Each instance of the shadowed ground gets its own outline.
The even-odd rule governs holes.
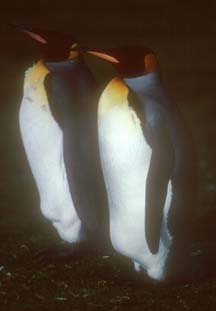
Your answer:
[[[180,107],[192,131],[197,148],[200,184],[199,201],[197,208],[197,230],[193,236],[198,241],[215,235],[216,219],[216,149],[215,145],[216,127],[215,119],[216,71],[215,9],[206,3],[205,7],[199,7],[196,2],[176,7],[168,1],[133,1],[109,2],[109,5],[87,1],[83,4],[67,2],[67,6],[43,1],[43,9],[39,1],[30,9],[26,0],[11,4],[7,3],[1,10],[0,89],[1,110],[0,117],[1,130],[0,135],[0,257],[0,310],[15,311],[48,310],[199,310],[214,310],[216,306],[216,281],[211,280],[203,282],[169,287],[147,285],[131,279],[125,272],[130,265],[127,261],[115,255],[95,258],[89,254],[88,258],[79,259],[72,263],[42,266],[34,262],[34,255],[39,251],[52,245],[61,243],[55,232],[40,214],[38,194],[25,158],[18,128],[18,111],[22,93],[23,71],[38,58],[34,46],[21,35],[14,33],[5,25],[9,22],[29,23],[34,25],[71,31],[83,43],[92,43],[100,45],[145,44],[156,51],[160,61],[165,83],[175,101]],[[98,79],[107,80],[113,73],[112,69],[101,62],[97,64],[91,56],[87,61]]]

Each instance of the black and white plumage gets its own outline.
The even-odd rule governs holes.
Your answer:
[[[41,63],[39,63],[27,71],[24,83],[24,92],[19,115],[19,119],[22,138],[30,166],[38,188],[40,196],[40,207],[44,216],[49,219],[57,230],[62,239],[71,242],[78,242],[81,237],[81,222],[75,209],[69,187],[64,160],[63,141],[63,133],[61,128],[53,117],[47,97],[46,90],[44,86],[44,81],[49,72],[47,68]]]
[[[28,32],[34,40],[40,39],[38,45],[42,45],[43,59],[26,72],[24,84],[24,92],[19,115],[21,134],[28,160],[39,191],[41,211],[46,218],[50,220],[62,239],[70,243],[75,243],[93,237],[101,238],[99,232],[102,225],[103,211],[106,205],[105,194],[103,197],[103,182],[100,170],[97,137],[97,125],[96,116],[97,112],[96,85],[93,77],[80,55],[70,50],[74,43],[70,37],[59,34],[56,38],[55,33],[43,31],[32,30]],[[55,45],[59,39],[59,45],[56,54]],[[51,46],[55,50],[52,58]],[[68,49],[62,52],[60,47]],[[64,59],[66,54],[69,59]],[[67,40],[71,40],[70,45]]]
[[[190,266],[187,261],[190,242],[190,233],[193,211],[196,204],[196,186],[197,182],[196,165],[196,159],[191,138],[181,114],[175,104],[171,102],[161,82],[158,63],[156,57],[152,51],[144,47],[136,47],[108,48],[98,49],[78,47],[74,50],[85,51],[112,62],[121,78],[115,78],[107,85],[100,98],[98,110],[98,124],[100,155],[109,203],[111,240],[117,251],[130,258],[134,263],[136,270],[143,268],[151,278],[160,281],[170,278],[179,279],[186,277]]]
[[[153,255],[149,249],[145,233],[145,227],[146,187],[152,151],[144,136],[140,119],[133,107],[127,98],[129,90],[121,80],[117,79],[113,79],[105,89],[99,101],[98,118],[98,123],[100,154],[104,177],[108,195],[110,215],[110,230],[111,238],[114,248],[122,254],[132,259],[137,270],[143,267],[152,278],[158,279],[163,278],[164,266],[172,239],[167,228],[167,215],[170,205],[172,188],[170,183],[168,186],[168,194],[166,200],[164,211],[163,224],[160,237],[159,250],[157,254]]]

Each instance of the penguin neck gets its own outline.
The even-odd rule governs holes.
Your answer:
[[[142,76],[131,78],[124,78],[124,82],[136,93],[143,94],[141,93],[145,93],[153,88],[155,88],[160,87],[161,83],[160,74],[158,71],[154,71],[154,72],[149,73]]]
[[[64,71],[69,71],[74,68],[81,65],[82,61],[80,58],[76,58],[76,59],[57,62],[45,62],[46,67],[51,71],[59,72]]]

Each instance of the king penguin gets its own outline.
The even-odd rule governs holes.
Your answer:
[[[40,208],[43,214],[52,224],[56,229],[62,240],[74,244],[103,235],[100,229],[103,216],[102,210],[104,205],[102,190],[103,178],[100,172],[97,136],[97,114],[96,85],[92,75],[80,54],[71,50],[76,44],[71,35],[48,30],[43,30],[35,28],[19,27],[20,30],[36,42],[42,55],[40,60],[32,67],[27,70],[25,74],[23,95],[19,115],[19,121],[22,139],[27,157],[39,192],[40,200]]]
[[[111,80],[105,88],[100,98],[98,106],[98,128],[100,157],[109,203],[111,241],[115,249],[132,260],[137,271],[144,270],[151,279],[158,281],[179,281],[187,279],[191,267],[188,262],[190,239],[193,217],[193,212],[196,205],[197,180],[196,163],[196,157],[191,136],[183,118],[177,106],[169,98],[161,80],[159,65],[156,55],[148,48],[141,46],[96,49],[78,46],[73,49],[77,51],[87,52],[112,63],[119,74]]]

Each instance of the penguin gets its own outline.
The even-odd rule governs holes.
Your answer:
[[[73,49],[80,52],[88,53],[112,63],[118,73],[108,84],[103,91],[98,104],[98,129],[100,157],[108,198],[110,218],[110,233],[112,244],[117,251],[132,260],[136,271],[144,270],[150,279],[161,282],[163,281],[187,279],[191,266],[188,262],[188,257],[194,210],[196,206],[197,181],[196,155],[191,135],[183,118],[177,106],[169,97],[162,83],[159,63],[155,54],[151,49],[143,46],[137,46],[114,48],[95,48],[78,46]]]
[[[61,239],[75,246],[87,240],[91,241],[102,236],[103,232],[100,228],[102,224],[104,201],[102,172],[100,172],[97,136],[97,115],[96,84],[93,76],[79,53],[71,50],[77,43],[70,34],[66,34],[54,31],[22,26],[18,28],[36,43],[41,53],[41,59],[25,72],[23,96],[19,113],[19,122],[22,139],[29,164],[38,189],[40,200],[40,208],[43,216],[49,220],[57,231]]]

